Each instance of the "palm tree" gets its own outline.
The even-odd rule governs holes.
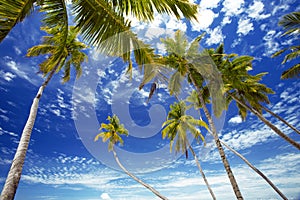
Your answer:
[[[245,157],[235,150],[229,146],[221,140],[220,140],[223,145],[232,152],[239,157],[252,169],[258,174],[273,188],[283,199],[287,200],[287,197],[273,184],[271,180],[258,169],[248,161]]]
[[[105,142],[109,139],[108,146],[108,150],[113,152],[114,157],[117,163],[124,172],[136,181],[141,184],[155,194],[155,195],[164,200],[168,199],[165,197],[156,190],[151,186],[145,183],[127,170],[122,164],[119,159],[115,150],[114,149],[114,145],[118,143],[123,144],[124,142],[120,135],[119,134],[128,136],[128,132],[125,128],[123,124],[120,124],[119,118],[115,115],[113,115],[113,117],[108,116],[107,120],[110,122],[108,124],[102,123],[100,129],[100,130],[104,129],[107,131],[99,133],[95,138],[94,141],[96,141],[101,137],[104,143]]]
[[[204,138],[200,131],[195,127],[200,126],[205,127],[207,130],[208,128],[207,124],[203,121],[194,119],[192,116],[186,115],[187,106],[184,101],[181,101],[177,103],[176,102],[172,105],[170,105],[170,110],[167,117],[167,121],[163,123],[162,137],[164,138],[168,137],[171,141],[170,146],[170,151],[172,151],[174,141],[176,141],[175,150],[177,152],[182,151],[182,153],[186,153],[187,158],[187,153],[189,148],[193,155],[199,170],[210,193],[213,199],[217,199],[216,198],[208,182],[195,152],[192,147],[187,138],[187,131],[191,132],[194,138],[199,142],[200,140],[204,141]]]
[[[262,110],[267,108],[262,106],[262,103],[270,103],[267,95],[274,92],[269,88],[263,84],[259,83],[259,82],[266,73],[262,73],[254,75],[250,75],[248,72],[252,67],[252,62],[253,58],[249,56],[225,55],[223,45],[222,43],[216,50],[212,49],[209,50],[209,53],[216,64],[218,68],[222,74],[222,78],[224,82],[225,90],[228,106],[233,99],[237,104],[238,109],[239,107],[239,113],[243,120],[245,120],[248,110],[254,114],[277,134],[294,146],[300,150],[300,144],[293,140],[285,134],[262,115]]]
[[[243,160],[247,165],[259,175],[278,193],[283,199],[287,199],[283,193],[273,184],[271,180],[258,169],[249,161],[242,155],[238,152],[229,146],[221,140],[219,141],[228,149]],[[200,109],[201,107],[198,96],[194,90],[189,97],[186,100],[191,103],[192,107],[193,105],[195,109]],[[204,95],[204,97],[210,96],[209,95],[209,94]],[[212,131],[208,130],[209,133],[212,133],[210,132]],[[200,117],[201,119],[201,116]]]
[[[279,21],[279,25],[283,27],[286,31],[285,32],[282,36],[286,36],[287,35],[292,36],[296,38],[299,36],[300,32],[300,12],[293,12],[283,16],[283,18]],[[276,52],[271,57],[275,57],[280,55],[285,52],[290,51],[284,58],[282,62],[282,64],[284,64],[289,61],[293,60],[300,56],[300,45],[294,45],[296,46],[292,46],[285,48],[284,48]],[[295,78],[299,78],[300,76],[300,64],[298,61],[298,63],[294,65],[282,73],[281,78],[282,79]]]
[[[72,0],[72,6],[71,11],[75,18],[75,25],[79,30],[82,35],[85,42],[92,46],[96,46],[101,51],[107,54],[121,57],[125,61],[131,63],[130,52],[134,48],[133,53],[135,57],[135,61],[141,66],[152,62],[153,52],[149,45],[144,44],[130,29],[130,22],[129,18],[136,18],[143,21],[150,21],[154,19],[155,11],[161,14],[166,13],[175,16],[178,20],[183,16],[188,19],[193,19],[197,20],[197,5],[192,3],[188,0],[157,0],[141,1],[131,0],[123,1],[101,0]],[[13,27],[19,22],[25,19],[33,10],[37,10],[46,13],[46,17],[43,20],[49,28],[61,24],[68,25],[67,14],[67,8],[64,0],[3,0],[0,5],[0,42],[4,39]],[[60,33],[66,37],[66,32]]]
[[[28,50],[27,56],[36,56],[44,54],[49,55],[49,56],[44,62],[40,64],[40,70],[47,78],[40,87],[33,101],[27,121],[23,130],[19,144],[10,169],[4,186],[1,195],[1,200],[13,200],[20,180],[23,166],[31,135],[37,113],[39,101],[45,88],[55,73],[63,69],[64,73],[63,82],[70,80],[70,67],[74,66],[78,78],[81,73],[81,63],[88,57],[81,51],[87,46],[77,40],[78,30],[74,27],[70,27],[68,30],[68,37],[64,41],[66,42],[61,44],[62,39],[60,34],[61,32],[61,27],[56,27],[52,28],[46,27],[41,28],[50,35],[43,37],[44,41],[41,45],[35,46]]]
[[[237,199],[243,199],[243,198],[228,161],[223,148],[220,142],[216,128],[211,115],[206,105],[205,99],[203,97],[204,79],[209,80],[209,84],[206,85],[214,96],[212,96],[212,102],[215,114],[220,116],[224,108],[222,103],[223,99],[222,91],[220,90],[222,83],[218,81],[220,80],[218,71],[214,69],[214,65],[210,61],[210,60],[204,51],[203,55],[199,53],[199,43],[203,36],[203,34],[199,36],[189,45],[187,40],[181,32],[177,31],[175,34],[175,39],[168,38],[162,41],[166,47],[167,55],[160,58],[160,64],[167,66],[174,71],[169,81],[168,87],[171,95],[179,95],[181,88],[181,83],[185,77],[195,88],[199,98],[200,104],[205,114],[214,137],[215,142],[232,187]],[[143,79],[147,81],[147,77]]]

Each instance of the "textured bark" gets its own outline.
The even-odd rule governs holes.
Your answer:
[[[280,130],[274,125],[265,118],[257,111],[249,106],[242,102],[234,96],[232,95],[230,95],[235,101],[257,116],[257,117],[269,127],[277,134],[280,136],[288,142],[299,150],[300,150],[300,144],[295,141],[289,137]]]
[[[196,154],[195,153],[193,149],[189,143],[189,148],[193,155],[196,162],[198,168],[200,172],[207,187],[212,197],[212,199],[216,200],[216,198],[209,184],[203,171],[199,161]]]
[[[166,197],[161,194],[151,186],[145,183],[141,180],[128,171],[121,163],[117,155],[117,154],[113,148],[113,154],[115,159],[117,163],[124,172],[129,176],[142,185],[148,189],[157,196],[161,199],[165,200],[169,200]]]
[[[25,160],[32,131],[35,121],[37,113],[39,102],[40,99],[44,90],[44,89],[52,77],[56,69],[56,67],[49,75],[45,81],[39,89],[33,101],[27,121],[23,130],[19,144],[13,160],[2,191],[1,194],[0,200],[13,200],[21,177],[23,167]]]
[[[267,182],[284,200],[288,200],[288,198],[274,185],[270,179],[269,180],[267,176],[266,176],[258,169],[253,165],[242,155],[222,141],[220,139],[220,141],[224,146],[235,154],[239,157],[251,168]]]
[[[300,131],[297,129],[292,125],[278,115],[267,108],[263,106],[262,107],[265,111],[269,113],[273,116],[280,120],[281,121],[297,133],[300,134]]]
[[[190,74],[190,78],[197,91],[200,102],[206,117],[209,123],[210,128],[220,155],[222,161],[229,179],[236,197],[238,200],[242,200],[243,198],[233,173],[231,169],[230,165],[227,159],[223,148],[220,142],[214,123],[210,114],[207,108],[204,100],[201,94],[200,88],[197,85],[195,81],[191,75]]]

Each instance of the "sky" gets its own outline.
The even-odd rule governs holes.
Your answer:
[[[153,194],[130,178],[118,168],[111,153],[107,152],[107,144],[100,141],[94,142],[94,138],[99,132],[99,124],[106,123],[106,117],[116,113],[129,132],[129,136],[124,139],[124,146],[115,146],[121,161],[132,172],[170,199],[210,199],[210,195],[191,155],[187,159],[179,154],[169,153],[169,141],[161,138],[160,129],[169,109],[175,98],[169,96],[163,83],[147,105],[147,100],[150,84],[146,85],[144,89],[137,90],[142,77],[138,69],[134,67],[132,80],[125,74],[127,65],[117,58],[106,57],[92,48],[85,51],[90,58],[83,66],[83,76],[79,79],[71,78],[70,82],[62,84],[60,80],[62,74],[57,74],[48,85],[42,96],[25,163],[15,200],[55,200],[59,199],[112,200],[158,199]],[[252,74],[268,72],[261,82],[274,90],[275,94],[269,96],[271,102],[267,107],[300,129],[300,84],[299,80],[280,80],[280,74],[294,63],[281,64],[283,57],[270,58],[273,53],[282,48],[292,44],[299,44],[299,39],[282,37],[283,30],[277,24],[281,16],[300,9],[298,0],[223,0],[204,0],[195,2],[200,4],[198,22],[190,22],[184,19],[178,20],[165,15],[156,15],[152,23],[142,23],[132,19],[132,28],[142,40],[156,48],[158,53],[165,53],[159,38],[173,37],[176,30],[184,31],[190,41],[201,33],[207,32],[200,45],[204,48],[214,48],[223,42],[225,47],[225,53],[236,53],[240,55],[249,55],[254,57]],[[0,189],[2,188],[20,138],[23,127],[27,119],[31,103],[44,78],[37,73],[41,58],[29,58],[25,57],[27,49],[40,43],[43,33],[39,30],[41,15],[34,13],[25,20],[17,25],[0,45],[0,156]],[[300,199],[300,155],[298,150],[283,140],[254,116],[249,113],[245,122],[238,115],[236,104],[231,104],[226,112],[216,122],[218,126],[220,138],[233,148],[243,154],[248,160],[269,177],[282,192],[290,199]],[[204,132],[207,145],[192,143],[213,191],[218,199],[235,199],[234,194],[211,137]],[[226,149],[226,153],[241,191],[245,199],[281,199],[268,184],[237,157]],[[299,143],[299,136],[269,114],[263,114],[266,118]],[[188,95],[189,86],[184,84],[182,98]]]

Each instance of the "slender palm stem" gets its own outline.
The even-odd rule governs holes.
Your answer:
[[[292,125],[285,120],[281,117],[275,113],[271,111],[271,110],[264,106],[262,106],[262,110],[263,109],[267,112],[281,121],[297,133],[300,134],[300,131],[297,129]]]
[[[235,150],[229,146],[221,140],[220,141],[224,146],[235,154],[239,157],[251,168],[265,180],[284,200],[288,200],[288,198],[274,185],[270,179],[269,180],[267,176],[266,176],[258,169],[248,161],[245,157]]]
[[[37,113],[39,102],[40,99],[45,88],[55,72],[58,66],[56,66],[51,72],[48,76],[46,80],[44,82],[40,87],[35,97],[31,106],[29,115],[27,121],[23,130],[19,144],[13,160],[2,191],[0,199],[3,200],[13,200],[20,180],[24,163],[25,161],[27,151],[32,131],[35,121]]]
[[[117,163],[120,167],[125,173],[136,181],[141,184],[152,192],[161,199],[165,200],[169,200],[166,197],[161,194],[151,186],[145,183],[141,180],[128,171],[122,164],[119,159],[116,152],[113,147],[113,149],[112,149],[114,157]]]
[[[242,200],[243,198],[238,186],[237,181],[236,181],[232,171],[229,163],[227,159],[223,148],[220,142],[214,123],[210,114],[207,108],[204,100],[201,94],[200,88],[199,88],[191,74],[189,76],[191,80],[197,91],[200,102],[206,117],[208,120],[212,133],[213,136],[220,155],[224,166],[230,181],[234,192],[238,200]]]
[[[254,114],[263,122],[268,126],[276,133],[288,142],[299,150],[300,150],[300,144],[293,140],[281,131],[274,125],[265,118],[257,111],[249,106],[242,102],[237,98],[234,95],[230,94],[229,94],[235,101],[248,110]]]
[[[196,154],[193,149],[191,145],[189,144],[188,143],[189,148],[193,155],[199,170],[208,189],[212,197],[212,199],[216,200],[216,198],[209,184],[203,171],[199,161]]]

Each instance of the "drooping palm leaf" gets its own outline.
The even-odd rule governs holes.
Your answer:
[[[25,17],[27,17],[33,10],[34,6],[34,2],[36,2],[36,0],[1,0],[0,5],[0,43],[5,38],[15,25],[19,22],[23,21]]]
[[[281,78],[281,79],[296,78],[294,77],[300,78],[300,64],[297,64],[295,65],[282,73]]]
[[[106,2],[110,2],[113,4],[114,10],[125,14],[129,16],[135,16],[137,19],[145,21],[150,21],[154,19],[155,11],[161,14],[166,13],[175,16],[178,20],[182,17],[189,19],[197,19],[196,17],[197,9],[197,5],[191,3],[187,0],[151,0],[145,1],[139,0],[141,1],[131,0],[109,0]]]
[[[279,25],[283,27],[286,31],[285,32],[282,36],[287,36],[298,37],[300,33],[300,12],[293,12],[282,16],[284,17],[280,20]],[[300,55],[300,45],[295,45],[297,46],[292,46],[279,50],[272,55],[272,57],[275,57],[280,55],[284,53],[285,52],[290,51],[284,58],[282,62],[282,64],[283,64],[291,60],[293,60],[299,57]],[[299,63],[297,63],[291,67],[287,70],[282,73],[281,77],[282,79],[295,78],[299,78],[300,76]]]

